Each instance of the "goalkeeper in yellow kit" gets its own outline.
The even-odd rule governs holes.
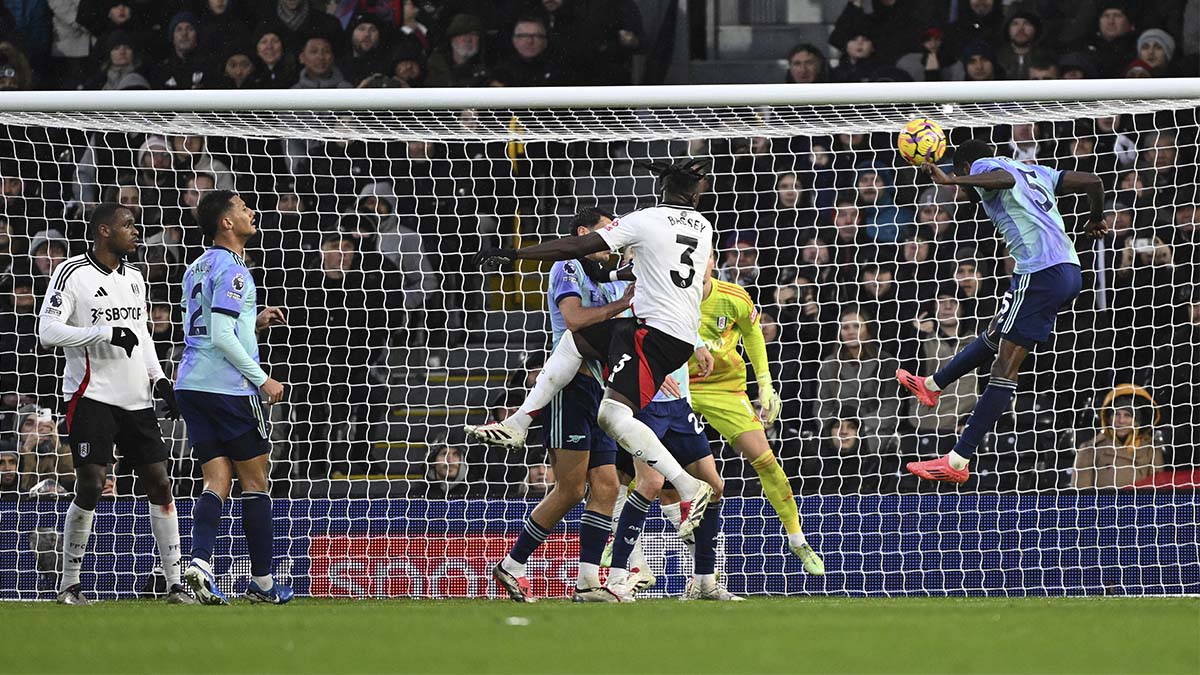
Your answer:
[[[691,363],[689,383],[692,407],[755,469],[761,481],[763,493],[775,510],[787,533],[789,549],[798,556],[807,572],[816,575],[825,574],[823,561],[807,542],[801,528],[798,509],[788,478],[770,448],[763,425],[772,425],[780,414],[782,402],[773,385],[768,365],[765,343],[759,320],[759,314],[747,292],[736,284],[712,278],[714,260],[710,258],[701,307],[700,336],[712,354],[714,361],[712,373],[702,378],[695,363]],[[739,341],[743,346],[758,379],[759,407],[757,411],[748,397],[746,364],[738,350]]]

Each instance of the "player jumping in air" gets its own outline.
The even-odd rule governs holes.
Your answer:
[[[183,575],[203,605],[228,604],[228,598],[218,587],[211,560],[224,501],[229,497],[235,474],[241,487],[242,523],[251,562],[251,578],[245,596],[253,602],[284,604],[294,596],[291,588],[272,579],[273,545],[272,509],[268,486],[270,444],[267,417],[259,395],[271,404],[278,402],[285,392],[282,384],[268,376],[259,365],[257,334],[268,327],[285,323],[282,311],[271,306],[257,313],[255,284],[242,256],[246,242],[256,234],[255,214],[234,191],[218,190],[204,194],[197,207],[198,226],[213,245],[190,265],[184,278],[186,298],[185,348],[179,365],[176,392],[195,460],[201,464],[205,489],[193,508],[192,561]]]
[[[680,529],[687,535],[701,522],[712,493],[711,487],[687,474],[652,431],[633,416],[654,397],[667,375],[681,366],[696,352],[704,374],[711,368],[711,357],[698,335],[703,284],[702,275],[712,248],[712,225],[694,208],[706,170],[699,162],[691,161],[675,165],[652,164],[661,179],[663,202],[660,206],[634,212],[586,235],[568,237],[522,249],[494,249],[481,252],[476,258],[481,268],[489,271],[517,259],[548,260],[577,260],[594,253],[630,247],[641,266],[632,304],[633,318],[612,318],[575,332],[566,330],[520,409],[502,422],[466,429],[469,435],[485,442],[511,447],[522,447],[534,414],[547,406],[554,395],[574,379],[585,359],[602,360],[609,368],[606,392],[597,412],[598,423],[608,436],[670,480],[692,507]]]
[[[132,211],[115,203],[104,203],[95,208],[87,228],[92,248],[84,254],[67,259],[55,270],[40,314],[39,339],[47,347],[62,347],[66,360],[62,391],[67,401],[66,419],[76,476],[75,496],[66,514],[63,536],[63,570],[57,599],[60,604],[89,605],[81,590],[80,571],[92,529],[95,508],[103,489],[109,464],[114,461],[114,444],[120,452],[122,465],[132,466],[150,501],[150,523],[168,585],[168,603],[195,604],[180,581],[180,547],[177,517],[166,462],[168,455],[153,407],[155,395],[166,402],[169,417],[177,418],[179,413],[170,381],[164,376],[147,325],[146,283],[138,269],[122,262],[137,249],[139,237]]]
[[[1090,209],[1086,233],[1093,238],[1103,237],[1109,229],[1103,218],[1103,189],[1100,177],[1087,173],[1063,171],[995,156],[994,148],[981,140],[968,140],[954,152],[955,176],[946,175],[934,162],[922,166],[936,184],[967,186],[981,199],[985,211],[1001,233],[1016,264],[1010,286],[1003,299],[1001,309],[988,329],[933,375],[923,378],[899,369],[897,379],[927,407],[935,406],[942,389],[967,373],[991,363],[990,378],[952,452],[936,460],[907,463],[907,470],[926,480],[962,483],[969,479],[969,462],[982,440],[1010,404],[1016,388],[1019,369],[1028,352],[1051,336],[1057,312],[1071,303],[1081,290],[1080,263],[1057,207],[1056,195],[1086,191]]]
[[[526,519],[521,533],[507,556],[493,568],[493,577],[516,601],[533,602],[525,572],[526,561],[573,506],[587,497],[580,527],[580,551],[578,576],[571,600],[578,602],[615,602],[619,599],[602,586],[599,577],[600,559],[609,533],[618,484],[615,466],[616,445],[601,429],[596,417],[603,393],[603,376],[599,362],[590,359],[581,365],[568,384],[549,401],[543,426],[544,440],[555,475],[555,485]],[[629,308],[633,289],[622,283],[596,283],[584,273],[582,260],[556,262],[551,269],[548,293],[554,344],[565,336],[623,314]],[[575,216],[572,229],[581,237],[609,224],[612,217],[596,209],[585,209]],[[607,251],[590,254],[592,258],[608,258]]]

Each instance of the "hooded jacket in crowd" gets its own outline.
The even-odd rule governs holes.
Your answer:
[[[1078,488],[1126,488],[1158,471],[1164,464],[1162,449],[1155,444],[1154,425],[1159,422],[1160,412],[1156,402],[1146,390],[1133,384],[1122,384],[1114,388],[1105,398],[1099,411],[1102,432],[1081,445],[1076,456],[1071,487]],[[1133,419],[1132,428],[1128,430],[1116,429],[1114,421],[1117,410],[1131,410]]]

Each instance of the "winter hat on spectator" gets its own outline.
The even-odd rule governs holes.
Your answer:
[[[964,46],[962,51],[961,60],[964,63],[968,62],[973,56],[979,55],[995,64],[997,59],[994,48],[986,42],[981,40],[976,40]]]
[[[137,44],[132,34],[125,30],[121,29],[117,29],[110,32],[103,40],[101,53],[105,59],[109,53],[118,46],[123,45],[127,46],[136,51],[137,51]]]
[[[177,27],[181,23],[188,23],[195,28],[199,27],[198,21],[194,13],[186,10],[182,10],[173,15],[168,25],[167,34],[169,40],[173,35]]]
[[[376,15],[365,12],[361,12],[354,15],[347,24],[345,33],[347,37],[347,42],[357,27],[365,23],[374,24],[380,33],[380,45],[385,46],[390,36],[390,26]]]
[[[1085,78],[1090,79],[1096,77],[1096,64],[1090,55],[1086,52],[1076,51],[1064,55],[1058,59],[1058,64],[1061,74],[1069,70],[1078,70],[1082,72]]]
[[[1037,42],[1043,36],[1043,21],[1040,15],[1028,7],[1018,6],[1009,15],[1005,21],[1003,34],[1007,40],[1009,26],[1015,19],[1022,18],[1030,22],[1033,26],[1035,32],[1033,42]]]
[[[137,155],[137,160],[138,166],[142,165],[145,158],[148,153],[154,150],[170,151],[169,145],[164,137],[159,135],[148,135],[139,148]]]
[[[1121,11],[1127,18],[1131,18],[1129,11],[1129,3],[1125,0],[1106,0],[1098,3],[1096,16],[1102,15],[1106,11],[1113,9]]]
[[[754,232],[750,231],[735,231],[726,237],[723,248],[728,249],[732,249],[736,248],[738,244],[746,244],[752,247],[756,246],[757,242],[757,238]]]
[[[1152,77],[1152,68],[1150,64],[1140,59],[1135,59],[1128,64],[1122,71],[1122,77],[1132,77],[1139,76]]]
[[[35,254],[40,247],[52,242],[61,243],[65,248],[66,244],[66,239],[62,232],[56,229],[48,229],[37,233],[33,236],[29,250],[31,255]]]
[[[944,32],[941,28],[934,26],[924,29],[919,42],[922,43],[931,39],[944,40]]]
[[[1166,54],[1167,61],[1171,61],[1173,57],[1176,46],[1174,38],[1168,33],[1161,29],[1155,28],[1144,31],[1139,37],[1137,45],[1139,52],[1145,43],[1157,43],[1162,47]]]
[[[406,36],[398,42],[392,52],[391,69],[393,72],[396,64],[405,61],[415,61],[423,66],[425,62],[425,53],[418,40]]]
[[[446,38],[453,38],[464,34],[473,33],[482,33],[483,27],[481,20],[473,14],[457,14],[451,21],[446,31]]]

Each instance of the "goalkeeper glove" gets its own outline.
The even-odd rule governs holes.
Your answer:
[[[499,270],[503,266],[510,264],[517,258],[517,253],[516,249],[506,248],[492,248],[482,250],[473,257],[473,265],[484,272],[490,272]]]
[[[160,378],[154,383],[153,390],[155,395],[164,402],[166,410],[166,418],[174,420],[179,419],[180,412],[173,386],[170,380],[166,378]]]
[[[760,417],[762,422],[767,426],[773,425],[780,415],[782,407],[782,401],[780,397],[771,385],[760,385],[759,397],[760,407]]]
[[[139,342],[136,333],[128,328],[115,325],[112,329],[112,335],[109,343],[125,350],[127,357],[131,357],[133,349],[137,346]]]

